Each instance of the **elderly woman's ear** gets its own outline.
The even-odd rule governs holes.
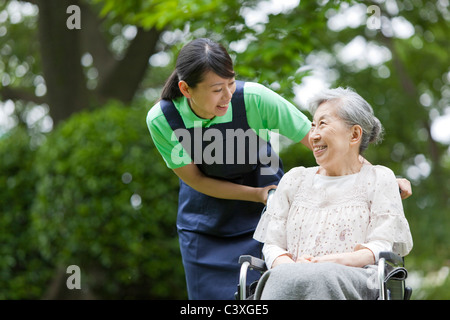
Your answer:
[[[351,138],[350,143],[353,144],[358,144],[361,142],[363,131],[360,125],[353,125],[351,129]]]

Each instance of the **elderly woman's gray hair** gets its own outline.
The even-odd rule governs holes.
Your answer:
[[[327,89],[322,91],[313,97],[309,102],[309,110],[313,116],[322,103],[329,102],[333,102],[338,108],[338,116],[350,127],[354,125],[358,125],[361,126],[363,133],[359,152],[361,153],[368,148],[369,143],[376,143],[381,142],[383,133],[383,128],[378,118],[374,114],[373,110],[369,103],[358,94],[350,88],[341,88],[341,87],[334,89]]]

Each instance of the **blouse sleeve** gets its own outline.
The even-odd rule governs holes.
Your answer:
[[[265,260],[269,268],[276,257],[287,252],[286,224],[290,208],[294,198],[295,194],[298,189],[301,178],[301,174],[305,168],[299,167],[291,170],[284,175],[270,201],[265,212],[262,216],[254,234],[254,239],[259,241],[265,243],[265,249],[271,248],[265,251]]]
[[[388,168],[381,166],[373,166],[372,179],[368,179],[372,185],[368,185],[370,206],[370,219],[367,231],[366,243],[361,245],[371,248],[376,246],[381,243],[388,243],[394,252],[402,256],[406,255],[411,251],[413,244],[412,238],[408,222],[405,217],[399,191],[399,187],[393,172]]]

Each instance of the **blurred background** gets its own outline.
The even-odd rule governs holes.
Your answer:
[[[209,37],[225,45],[234,60],[238,79],[262,83],[291,101],[309,116],[305,109],[307,98],[324,87],[350,86],[371,103],[386,131],[384,143],[369,148],[365,156],[371,163],[388,166],[398,175],[411,180],[414,195],[403,202],[414,240],[414,248],[406,260],[409,276],[407,283],[414,289],[412,299],[450,299],[450,42],[449,0],[312,1],[240,0],[50,0],[0,1],[0,299],[187,299],[175,224],[179,181],[155,150],[145,123],[146,114],[158,98],[163,84],[173,70],[178,50],[187,42],[197,37]],[[282,138],[279,147],[286,170],[299,165],[316,165],[311,152]],[[66,284],[69,265],[78,265],[81,271],[81,290],[69,290]]]

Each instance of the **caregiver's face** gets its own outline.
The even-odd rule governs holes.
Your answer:
[[[206,119],[211,119],[217,116],[224,116],[228,110],[232,96],[236,89],[235,78],[230,78],[228,79],[222,78],[212,71],[208,71],[205,75],[203,81],[197,84],[196,88],[189,88],[190,97],[188,97],[189,103],[193,111],[198,117]]]

